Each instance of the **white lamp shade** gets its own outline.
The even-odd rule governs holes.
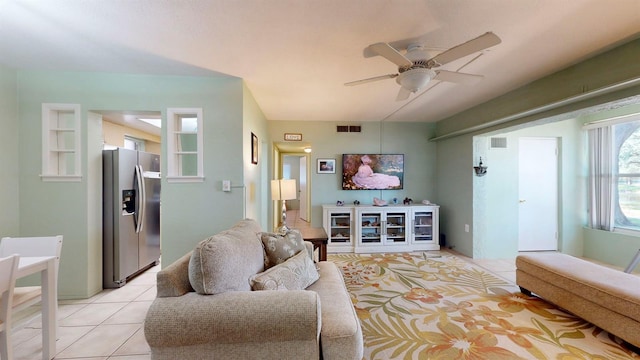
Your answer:
[[[271,188],[272,200],[292,200],[297,198],[296,185],[296,180],[290,179],[283,179],[279,180],[271,180]]]

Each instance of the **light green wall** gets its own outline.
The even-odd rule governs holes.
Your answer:
[[[269,131],[274,141],[282,141],[284,133],[302,133],[304,142],[310,143],[312,149],[310,166],[312,169],[309,181],[311,188],[311,217],[312,226],[322,226],[322,204],[334,204],[338,199],[350,203],[357,199],[363,204],[371,204],[374,196],[389,201],[396,196],[400,200],[409,197],[418,202],[424,199],[436,201],[435,182],[435,170],[436,148],[435,144],[427,140],[432,136],[434,125],[425,123],[365,122],[361,123],[362,133],[336,133],[336,126],[345,123],[294,121],[269,121]],[[347,191],[341,190],[342,178],[341,156],[345,154],[369,153],[404,154],[404,190],[369,190]],[[316,165],[318,158],[336,159],[336,174],[317,174]]]
[[[473,220],[473,184],[474,178],[473,173],[472,138],[464,136],[449,139],[445,141],[437,142],[437,150],[438,154],[434,171],[436,185],[436,200],[440,207],[440,232],[446,235],[446,245],[468,256],[473,256],[473,232],[465,232],[465,224],[469,225],[472,230],[477,226]]]
[[[87,120],[89,110],[112,110],[161,111],[165,122],[167,107],[202,107],[204,116],[204,183],[168,183],[163,180],[161,217],[162,263],[168,264],[192,249],[198,241],[225,228],[243,217],[243,199],[231,197],[221,191],[221,179],[233,179],[243,183],[243,168],[237,163],[243,156],[243,80],[234,78],[154,76],[88,73],[63,73],[19,71],[18,75],[20,170],[20,235],[63,234],[64,242],[60,271],[60,297],[65,298],[80,298],[89,296],[101,289],[101,235],[98,198],[95,193],[100,187],[96,167],[101,160],[98,145],[93,142],[101,135],[98,123]],[[81,105],[82,124],[83,178],[80,183],[42,182],[39,176],[41,169],[41,106],[43,102],[76,103]],[[163,143],[162,158],[166,160],[166,147]]]
[[[584,234],[584,246],[585,250],[583,256],[589,258],[594,259],[623,268],[627,267],[637,252],[640,248],[640,240],[637,236],[633,236],[619,233],[593,229],[585,227],[583,230]],[[640,266],[635,268],[635,272],[640,272]]]
[[[19,232],[19,179],[18,175],[19,171],[19,158],[18,143],[19,131],[18,127],[17,88],[17,72],[0,65],[0,130],[0,144],[2,144],[2,151],[0,151],[0,190],[0,231],[0,237],[11,236],[17,236]]]
[[[86,252],[87,256],[83,259],[74,259],[76,268],[89,269],[84,288],[89,295],[97,293],[102,290],[102,270],[97,264],[102,264],[102,256],[103,252],[102,239],[102,223],[103,219],[102,204],[102,175],[103,171],[102,164],[102,151],[104,140],[102,128],[102,116],[88,111],[86,119],[86,169],[82,174],[86,174],[87,218],[86,230],[87,246]],[[69,243],[65,237],[63,245],[64,249]],[[74,292],[70,297],[78,297]],[[61,293],[62,297],[66,295]]]
[[[474,160],[474,135],[483,135],[531,124],[535,121],[550,122],[575,117],[582,112],[599,111],[610,103],[632,98],[640,93],[638,82],[640,75],[640,40],[635,40],[527,85],[487,102],[438,122],[436,128],[437,137],[444,137],[437,141],[438,155],[436,172],[438,200],[447,213],[441,222],[441,231],[447,234],[447,241],[459,251],[469,256],[476,256],[474,234],[464,232],[464,224],[471,224],[474,230],[486,231],[489,226],[517,223],[517,212],[500,211],[503,216],[498,220],[494,218],[486,203],[478,202],[477,193],[484,190],[478,179],[474,179],[472,168]],[[581,245],[583,236],[577,227],[584,224],[586,208],[583,200],[585,196],[585,150],[580,144],[579,135],[563,133],[563,151],[562,160],[564,169],[562,174],[563,190],[563,201],[561,213],[562,229],[562,250],[580,256],[581,247],[584,253],[590,252],[586,243]],[[611,91],[593,93],[574,103],[560,105],[555,108],[530,114],[516,115],[526,111],[604,88],[608,86],[617,86]],[[491,218],[491,222],[477,223],[473,215],[481,212]],[[558,136],[557,129],[539,134],[543,136]],[[485,247],[489,239],[481,238],[480,243]],[[484,248],[480,248],[482,256],[489,256]],[[489,174],[496,169],[489,162]],[[579,133],[579,126],[575,123],[571,126]],[[510,117],[511,121],[502,123],[502,119]],[[572,179],[578,180],[577,186],[572,183]]]
[[[243,196],[242,190],[246,198],[246,212],[245,217],[254,219],[260,223],[263,229],[268,229],[268,217],[267,198],[269,190],[269,158],[268,154],[269,134],[267,128],[267,122],[265,117],[248,88],[244,84],[243,91],[243,128],[242,133],[243,153],[242,162],[244,169],[244,189],[232,188],[232,192],[237,194],[235,197]],[[258,154],[258,164],[251,164],[251,135],[253,132],[258,138],[259,145]]]
[[[583,123],[575,118],[526,128],[506,133],[499,133],[475,138],[476,145],[474,159],[483,156],[485,164],[490,166],[485,177],[474,177],[474,213],[473,256],[477,258],[514,258],[518,253],[519,173],[519,139],[527,137],[550,137],[557,138],[559,151],[558,196],[559,211],[558,218],[558,249],[568,254],[579,255],[583,254],[582,228],[586,220],[586,169],[581,155],[585,138],[581,127]],[[488,148],[489,137],[505,137],[507,142],[507,148]],[[535,167],[536,163],[527,165]]]

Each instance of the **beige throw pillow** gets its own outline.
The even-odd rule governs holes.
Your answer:
[[[305,250],[305,246],[303,241],[302,236],[298,230],[290,230],[284,235],[264,232],[260,234],[260,238],[263,244],[265,252],[265,268],[267,269],[278,264],[282,263],[302,250]]]
[[[256,233],[260,230],[259,225],[252,220],[243,220],[231,228],[208,238],[200,242],[192,253],[189,265],[189,279],[192,287],[199,294],[213,295],[230,291],[248,291],[252,290],[247,280],[252,276],[264,270],[264,257],[261,243],[256,237]]]
[[[319,279],[319,274],[312,259],[308,255],[307,251],[302,251],[280,264],[276,265],[265,271],[255,275],[250,278],[251,288],[254,290],[301,290],[305,289]]]

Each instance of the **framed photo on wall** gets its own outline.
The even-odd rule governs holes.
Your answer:
[[[258,139],[256,135],[252,132],[251,135],[251,163],[254,164],[258,164]]]
[[[336,159],[317,159],[317,173],[320,174],[334,174],[335,172]]]

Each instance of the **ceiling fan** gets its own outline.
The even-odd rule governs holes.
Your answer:
[[[492,32],[488,32],[478,37],[453,47],[437,55],[432,57],[421,43],[409,43],[404,55],[397,49],[386,43],[382,42],[370,45],[368,49],[373,53],[382,56],[398,66],[398,73],[379,76],[345,83],[347,87],[385,79],[394,78],[401,87],[396,99],[398,101],[408,99],[411,93],[417,92],[432,80],[437,80],[465,84],[470,84],[481,80],[484,76],[443,70],[433,70],[438,67],[471,54],[499,44],[502,40]]]

